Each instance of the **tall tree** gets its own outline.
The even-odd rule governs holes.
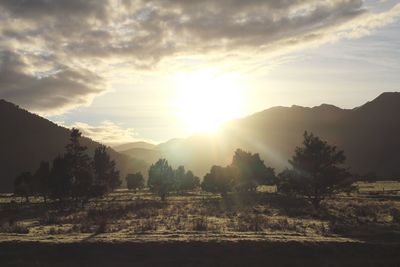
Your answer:
[[[151,191],[159,195],[163,201],[164,201],[169,192],[174,189],[174,172],[172,168],[168,163],[167,159],[160,159],[149,168],[148,186]]]
[[[91,186],[93,182],[93,169],[90,160],[89,156],[87,154],[87,147],[80,144],[81,132],[77,129],[73,128],[70,135],[70,143],[66,147],[66,153],[65,158],[70,162],[72,179],[72,196],[77,199],[83,199],[90,195]]]
[[[201,186],[204,191],[216,193],[220,193],[222,197],[226,197],[228,192],[232,191],[233,187],[233,171],[230,166],[226,167],[217,166],[213,165],[210,172],[205,175]]]
[[[268,184],[273,182],[275,178],[274,169],[267,167],[261,159],[260,160],[259,154],[253,154],[249,152],[244,151],[240,149],[237,149],[234,154],[231,166],[234,171],[235,181],[235,186],[238,191],[255,191],[258,186]]]
[[[295,154],[289,162],[293,168],[286,170],[280,174],[279,188],[284,191],[302,195],[308,198],[315,208],[319,207],[322,200],[328,196],[336,193],[348,190],[352,183],[351,176],[347,169],[343,167],[345,160],[345,156],[343,150],[338,150],[336,146],[332,146],[311,133],[305,132],[302,146],[295,149]]]
[[[101,194],[111,191],[118,187],[121,183],[119,172],[116,168],[115,161],[110,159],[106,146],[102,145],[97,147],[94,154],[93,163],[95,174],[95,184],[99,191],[98,193]]]

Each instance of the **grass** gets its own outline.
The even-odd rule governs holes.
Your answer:
[[[378,182],[371,183],[365,182],[357,182],[356,184],[358,188],[360,194],[395,194],[400,195],[400,182],[392,181],[380,181]]]
[[[181,239],[235,239],[239,240],[276,238],[295,240],[331,240],[345,238],[356,240],[392,240],[400,237],[400,200],[386,199],[384,193],[380,199],[366,197],[363,193],[328,199],[323,202],[321,210],[317,212],[302,198],[289,198],[267,190],[260,192],[254,196],[236,194],[232,194],[226,199],[222,199],[217,195],[196,191],[181,195],[171,195],[165,203],[147,191],[135,193],[123,189],[102,198],[90,201],[83,209],[77,207],[61,210],[51,203],[45,204],[34,198],[28,203],[16,201],[11,195],[3,196],[0,206],[0,240],[10,238],[14,240],[47,240],[55,237],[59,240],[84,240],[88,238],[107,240],[155,240],[176,238]],[[22,237],[10,236],[11,233],[20,234]],[[374,188],[381,188],[381,182]],[[395,189],[397,184],[390,187]],[[365,187],[363,183],[360,188]]]

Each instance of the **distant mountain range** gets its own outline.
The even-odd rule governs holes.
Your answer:
[[[268,165],[281,170],[288,165],[288,160],[293,154],[295,147],[301,144],[304,131],[312,132],[343,150],[347,158],[347,164],[351,171],[361,175],[370,172],[375,172],[378,176],[388,179],[396,177],[400,179],[400,93],[384,93],[372,101],[353,109],[342,109],[332,105],[323,104],[312,108],[298,106],[286,107],[274,107],[244,118],[228,122],[216,135],[198,134],[185,139],[174,139],[150,149],[134,148],[121,152],[133,157],[138,158],[150,163],[161,157],[165,157],[174,165],[183,165],[192,170],[199,176],[203,176],[210,168],[214,164],[224,165],[230,163],[234,150],[240,148],[259,153]]]
[[[376,172],[378,176],[390,179],[394,177],[400,178],[400,93],[384,93],[374,100],[354,109],[344,109],[325,104],[312,108],[296,106],[288,107],[274,107],[247,117],[228,122],[215,134],[198,134],[182,139],[176,139],[157,145],[142,142],[138,142],[121,145],[108,150],[124,177],[127,172],[140,171],[147,175],[148,166],[161,157],[166,157],[173,166],[183,165],[201,177],[215,164],[224,165],[230,163],[235,149],[240,148],[259,154],[266,163],[279,171],[288,165],[288,160],[292,155],[296,146],[301,144],[304,131],[311,132],[344,150],[347,157],[347,164],[354,173],[363,174],[370,172]],[[51,161],[58,153],[63,153],[69,137],[69,130],[39,116],[28,112],[11,103],[0,99],[0,123],[2,127],[0,134],[0,192],[11,191],[14,177],[24,171],[34,171],[42,160]],[[84,137],[83,142],[92,154],[99,143]]]
[[[65,146],[69,141],[70,130],[63,127],[59,126],[48,120],[24,110],[13,104],[0,99],[0,123],[1,127],[0,134],[0,192],[9,192],[13,190],[13,181],[15,176],[25,171],[29,171],[34,172],[38,167],[41,160],[52,162],[53,158],[65,151]],[[126,155],[117,152],[109,147],[108,151],[112,159],[116,161],[118,169],[119,169],[123,178],[129,172],[138,171],[147,172],[148,166],[146,162],[132,158]],[[94,153],[95,148],[101,144],[88,138],[82,138],[82,143],[87,146],[90,154]]]

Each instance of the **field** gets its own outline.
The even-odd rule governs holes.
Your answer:
[[[320,266],[325,261],[336,266],[345,263],[354,266],[362,262],[364,266],[386,265],[391,266],[400,264],[399,246],[400,234],[400,195],[395,191],[399,184],[385,182],[386,189],[383,193],[382,182],[374,184],[358,184],[359,189],[357,193],[343,195],[324,200],[321,210],[317,211],[303,198],[291,198],[274,193],[273,188],[267,188],[256,194],[231,194],[224,200],[218,195],[195,191],[182,194],[172,194],[164,202],[146,190],[137,193],[125,190],[119,190],[100,199],[92,200],[83,207],[65,202],[62,207],[57,203],[44,203],[40,197],[31,198],[28,204],[25,199],[5,195],[1,196],[0,231],[0,266],[46,266],[62,260],[79,248],[88,253],[67,261],[80,260],[80,264],[87,266],[89,258],[97,259],[97,266],[106,266],[109,259],[101,254],[98,259],[94,251],[110,251],[109,257],[119,257],[116,266],[124,266],[124,263],[140,259],[142,265],[154,266],[158,261],[150,256],[152,249],[161,258],[169,259],[173,263],[183,263],[185,258],[191,261],[190,266],[218,265],[219,253],[232,254],[232,259],[225,255],[224,264],[232,260],[230,266],[237,264],[251,255],[259,259],[270,260],[275,264],[289,262],[305,255],[314,255],[315,260],[309,259],[309,266]],[[266,259],[255,253],[260,251],[263,247]],[[240,258],[234,251],[246,253]],[[284,252],[293,257],[284,258]],[[347,262],[338,254],[348,258]],[[189,250],[192,246],[199,250]],[[203,254],[212,258],[202,258]],[[34,265],[35,260],[41,264]],[[129,249],[136,251],[130,254]]]

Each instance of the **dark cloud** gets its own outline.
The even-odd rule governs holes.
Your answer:
[[[22,18],[31,20],[35,22],[44,20],[48,18],[57,18],[64,21],[68,19],[74,19],[85,20],[89,18],[94,18],[100,20],[108,19],[108,1],[96,0],[1,0],[0,5],[3,10],[8,13],[14,18]]]
[[[73,69],[60,65],[55,69],[46,72],[32,73],[28,61],[32,60],[9,51],[0,51],[0,98],[7,99],[36,111],[47,112],[55,112],[60,111],[87,103],[89,99],[95,95],[100,93],[105,89],[102,84],[102,78],[86,70]]]
[[[236,53],[267,53],[273,51],[282,51],[301,45],[321,43],[337,38],[347,31],[360,31],[383,24],[384,19],[380,18],[380,24],[371,20],[362,0],[210,0],[157,0],[151,1],[101,0],[0,0],[0,48],[20,60],[28,54],[47,53],[52,56],[45,60],[29,59],[29,68],[43,68],[50,63],[55,66],[63,65],[62,70],[42,78],[20,70],[12,70],[20,63],[14,62],[15,66],[4,66],[0,83],[7,85],[0,95],[26,103],[31,102],[31,106],[56,107],[62,103],[73,106],[83,101],[85,97],[102,91],[101,80],[95,75],[98,65],[112,59],[114,65],[123,60],[136,68],[149,68],[165,58],[178,55]],[[47,92],[48,98],[44,100],[35,98],[41,95],[40,91]],[[344,27],[349,22],[358,22],[357,27],[352,28]],[[398,9],[389,16],[398,16]],[[25,93],[31,97],[22,97]],[[49,90],[53,86],[58,89]]]

